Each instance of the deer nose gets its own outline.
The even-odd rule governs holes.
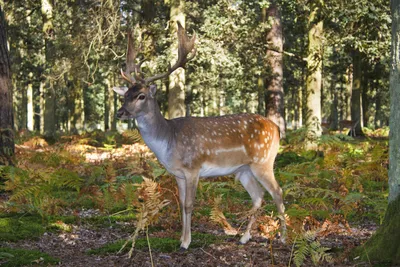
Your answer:
[[[122,117],[125,112],[126,111],[122,108],[120,108],[117,112],[116,117],[119,119]]]

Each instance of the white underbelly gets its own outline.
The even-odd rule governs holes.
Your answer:
[[[229,175],[235,173],[239,168],[243,166],[244,165],[230,166],[219,166],[209,163],[204,163],[201,168],[199,174],[200,177],[205,177],[222,176]]]

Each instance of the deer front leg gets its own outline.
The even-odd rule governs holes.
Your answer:
[[[182,222],[182,229],[180,241],[182,242],[184,238],[185,234],[186,224],[186,214],[185,209],[186,189],[186,180],[181,178],[177,178],[176,176],[176,180],[178,187],[179,201],[181,214]]]
[[[182,218],[182,228],[181,245],[181,249],[187,249],[191,242],[191,218],[196,192],[197,187],[199,178],[197,173],[193,174],[186,175],[185,179],[178,179],[179,196],[181,204]]]

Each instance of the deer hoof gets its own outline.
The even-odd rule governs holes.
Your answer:
[[[249,241],[251,237],[250,233],[246,232],[241,238],[239,242],[241,243],[239,244],[245,244]]]

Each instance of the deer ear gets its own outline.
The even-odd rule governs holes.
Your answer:
[[[113,91],[122,96],[124,96],[126,92],[127,92],[129,88],[127,87],[113,87],[113,89],[112,87]]]
[[[154,98],[156,93],[157,87],[154,83],[152,86],[151,84],[149,88],[150,94],[150,95],[153,99]]]

